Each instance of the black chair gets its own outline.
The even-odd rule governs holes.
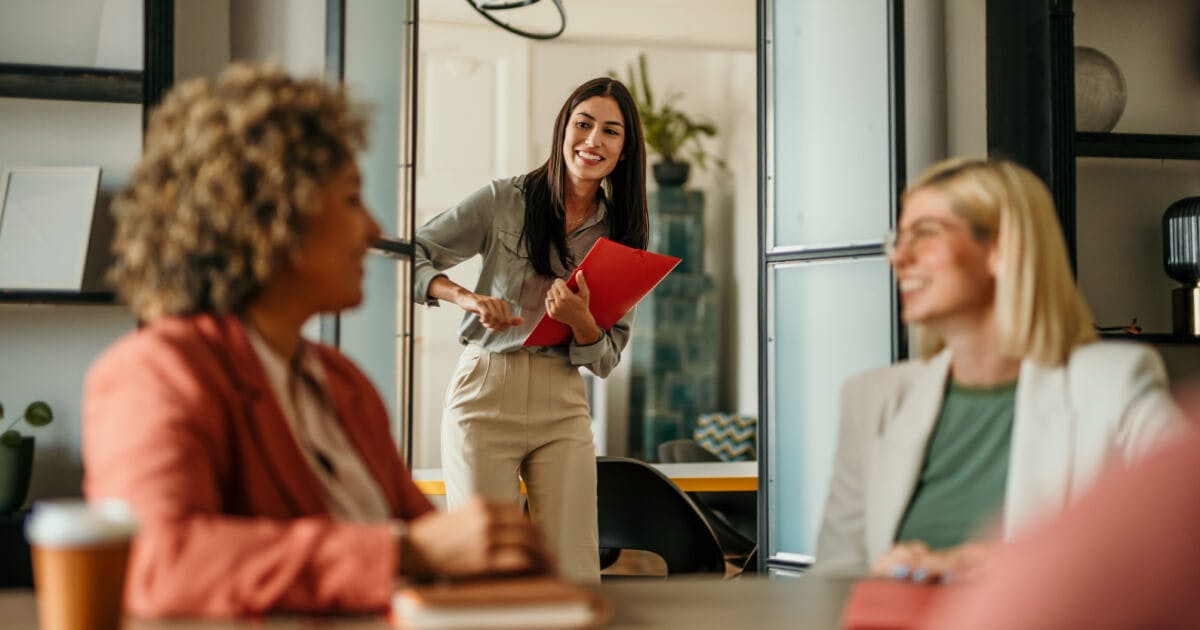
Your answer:
[[[601,456],[597,460],[597,476],[599,535],[602,563],[615,561],[616,553],[612,550],[633,549],[654,552],[666,562],[668,576],[687,573],[715,573],[724,576],[725,566],[723,553],[712,529],[691,499],[664,475],[644,462],[626,458]]]
[[[721,462],[720,458],[697,442],[691,439],[675,439],[660,443],[657,448],[660,461],[664,463],[707,462]]]
[[[757,492],[697,492],[689,494],[714,531],[723,550],[733,560],[743,560],[755,549],[757,537]],[[667,463],[719,462],[721,459],[694,440],[688,439],[675,439],[658,444],[658,453],[660,461]]]

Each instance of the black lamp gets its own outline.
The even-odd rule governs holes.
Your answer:
[[[1188,197],[1176,201],[1169,206],[1163,216],[1163,260],[1166,273],[1183,285],[1172,290],[1173,330],[1178,335],[1200,336],[1200,197]]]

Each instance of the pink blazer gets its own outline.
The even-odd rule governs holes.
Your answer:
[[[392,525],[334,521],[328,513],[318,480],[301,454],[242,326],[236,318],[201,315],[186,318],[165,318],[119,340],[95,361],[86,378],[83,405],[84,490],[88,498],[118,497],[131,503],[141,523],[127,574],[126,608],[140,616],[234,616],[279,611],[379,610],[388,606],[399,561]],[[349,360],[331,348],[318,346],[333,407],[347,434],[382,489],[396,518],[409,520],[434,509],[413,483],[393,444],[384,405],[369,381]]]

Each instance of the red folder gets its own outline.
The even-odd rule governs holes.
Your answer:
[[[597,240],[567,282],[572,291],[578,288],[575,271],[583,271],[590,291],[589,309],[601,329],[608,330],[627,313],[680,262],[679,258],[628,247],[602,237]],[[555,346],[567,344],[572,336],[568,326],[544,314],[525,341],[523,346]]]
[[[842,626],[845,630],[914,630],[918,628],[939,595],[948,587],[885,579],[866,579],[855,584],[843,611]]]

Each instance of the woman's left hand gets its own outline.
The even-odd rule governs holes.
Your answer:
[[[556,279],[548,291],[545,300],[545,310],[550,317],[567,325],[572,329],[576,342],[582,345],[587,345],[598,341],[602,334],[589,310],[590,293],[583,272],[576,272],[576,279],[578,283],[578,291],[574,293],[562,279]]]
[[[998,544],[990,542],[968,542],[952,548],[934,551],[919,541],[899,542],[873,564],[870,575],[927,583],[973,578],[995,553]]]

